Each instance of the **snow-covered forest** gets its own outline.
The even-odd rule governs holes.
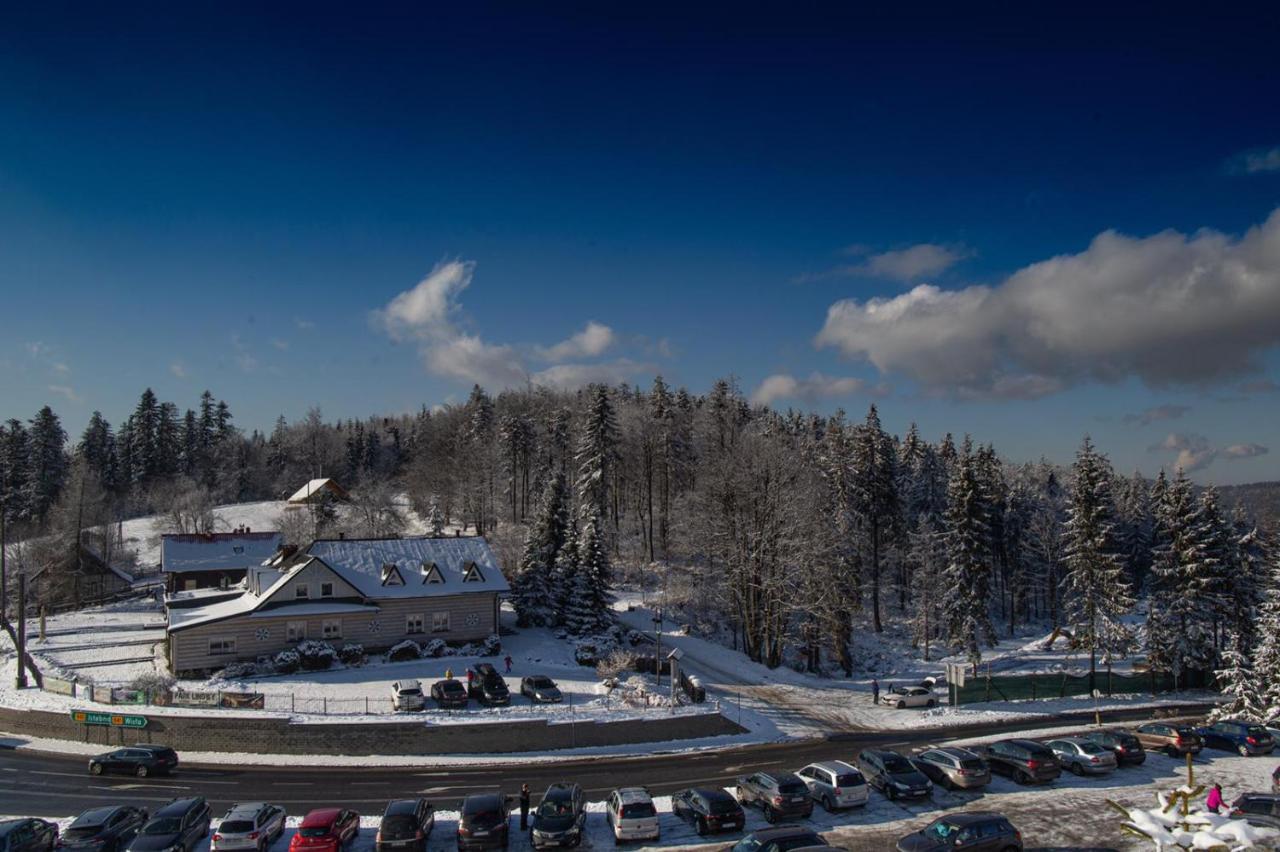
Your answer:
[[[572,393],[536,388],[490,395],[477,386],[466,403],[401,416],[330,422],[317,409],[293,424],[280,417],[270,434],[237,429],[230,408],[207,393],[185,413],[145,391],[132,415],[115,429],[96,413],[74,441],[48,406],[26,423],[9,419],[0,433],[0,482],[8,537],[49,542],[41,559],[70,562],[76,537],[112,557],[114,523],[125,518],[160,512],[171,532],[208,530],[215,504],[280,498],[313,476],[333,476],[352,492],[351,511],[301,515],[286,537],[300,542],[312,535],[394,536],[403,529],[403,498],[438,530],[450,524],[489,536],[511,574],[519,618],[588,635],[605,624],[610,586],[641,581],[702,622],[727,625],[726,637],[755,661],[837,674],[852,672],[854,632],[880,633],[889,622],[907,625],[925,658],[959,652],[976,661],[997,637],[1030,623],[1064,628],[1095,665],[1137,653],[1190,686],[1218,679],[1238,712],[1259,717],[1280,711],[1280,552],[1273,533],[1177,471],[1150,479],[1119,475],[1086,437],[1071,467],[1003,461],[993,446],[948,434],[931,441],[913,426],[901,437],[885,432],[874,405],[861,420],[750,406],[732,381],[718,381],[705,396],[668,387],[660,377],[648,388],[591,386]]]

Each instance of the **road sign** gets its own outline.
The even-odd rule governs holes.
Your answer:
[[[74,721],[87,725],[139,729],[147,728],[148,719],[143,716],[106,713],[80,710],[73,710],[70,715]]]

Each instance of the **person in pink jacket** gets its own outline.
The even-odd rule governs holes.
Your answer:
[[[1207,809],[1215,814],[1219,812],[1224,803],[1220,784],[1215,783],[1206,798],[1206,805]]]

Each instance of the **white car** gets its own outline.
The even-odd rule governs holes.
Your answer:
[[[797,773],[807,786],[811,797],[829,811],[858,806],[865,806],[868,800],[868,785],[860,770],[845,761],[826,761],[810,764]]]
[[[937,703],[937,698],[934,692],[928,688],[915,686],[913,687],[895,687],[881,694],[881,703],[899,709],[917,707],[934,707]]]
[[[660,837],[659,817],[648,790],[642,787],[628,787],[614,790],[607,801],[606,816],[614,836],[616,842],[633,841],[657,841]]]
[[[394,682],[391,688],[392,693],[393,711],[422,711],[425,707],[425,698],[419,680],[414,679]]]
[[[263,852],[285,832],[286,813],[283,807],[264,803],[235,804],[224,816],[213,833],[209,848],[214,852],[226,852],[230,850],[255,850]]]

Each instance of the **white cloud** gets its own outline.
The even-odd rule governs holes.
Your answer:
[[[848,299],[832,304],[815,343],[873,363],[883,372],[904,374],[930,393],[960,397],[1041,396],[1090,380],[1118,382],[1134,376],[1154,388],[1175,384],[1206,384],[1257,370],[1260,354],[1280,343],[1280,214],[1280,209],[1238,240],[1208,229],[1189,236],[1169,231],[1138,240],[1107,230],[1079,254],[1058,256],[1021,269],[997,286],[972,286],[952,291],[925,284],[892,298]]]
[[[609,326],[592,320],[573,336],[551,346],[522,347],[486,342],[481,336],[461,330],[454,321],[461,311],[459,296],[471,284],[476,263],[456,260],[439,264],[410,290],[396,295],[385,307],[372,313],[374,321],[395,341],[416,341],[426,369],[433,374],[455,380],[498,388],[519,386],[529,382],[567,388],[598,381],[619,382],[647,367],[623,358],[601,363],[561,363],[572,359],[598,357],[616,344],[618,338]],[[526,364],[530,356],[554,364],[538,373],[530,370]]]
[[[55,362],[51,364],[52,371],[64,375],[71,373],[71,368],[66,363],[60,362]]]
[[[273,338],[270,342],[273,347],[280,351],[286,351],[290,348],[290,344],[285,340],[278,338]]]
[[[47,386],[49,391],[64,396],[69,402],[80,402],[81,398],[76,392],[74,388],[63,385],[55,385],[51,384]]]
[[[1168,404],[1149,408],[1137,414],[1126,414],[1121,420],[1126,423],[1146,426],[1156,422],[1178,419],[1191,410],[1189,406]]]
[[[1172,451],[1178,453],[1173,464],[1187,472],[1206,468],[1220,457],[1230,460],[1252,458],[1267,454],[1270,448],[1254,443],[1243,443],[1231,445],[1222,449],[1213,448],[1205,436],[1196,434],[1171,433],[1159,444],[1151,448],[1154,451]]]
[[[973,256],[973,251],[963,246],[948,246],[931,243],[921,243],[906,248],[874,253],[865,245],[857,244],[847,247],[844,254],[865,256],[861,262],[841,265],[823,272],[801,276],[798,281],[806,281],[859,276],[890,279],[906,283],[939,274],[965,259]]]
[[[1280,146],[1269,149],[1257,149],[1240,153],[1231,159],[1228,163],[1228,170],[1237,174],[1254,174],[1280,171]]]
[[[315,324],[313,321],[302,318],[295,318],[294,321],[295,326],[300,330],[310,330],[315,328]]]
[[[750,396],[751,403],[759,405],[769,405],[780,399],[791,399],[800,400],[811,404],[825,398],[842,397],[864,392],[881,395],[883,388],[869,388],[862,379],[851,377],[831,377],[815,371],[806,378],[798,379],[788,374],[776,374],[766,377]]]
[[[538,354],[543,360],[556,363],[576,358],[600,356],[616,342],[616,336],[609,326],[590,320],[583,330],[552,346],[538,349]]]
[[[27,342],[24,346],[29,356],[34,359],[41,359],[47,357],[52,353],[52,348],[40,341],[35,341],[31,342]]]
[[[231,339],[232,346],[234,351],[233,356],[235,362],[242,372],[250,373],[255,371],[259,366],[259,361],[252,353],[249,348],[241,339],[238,333],[233,333]]]
[[[1235,459],[1242,458],[1251,458],[1267,454],[1270,448],[1254,443],[1245,443],[1228,446],[1221,453],[1226,457]]]
[[[186,367],[181,361],[175,361],[170,364],[169,369],[172,375],[180,379],[186,379],[189,375]]]

